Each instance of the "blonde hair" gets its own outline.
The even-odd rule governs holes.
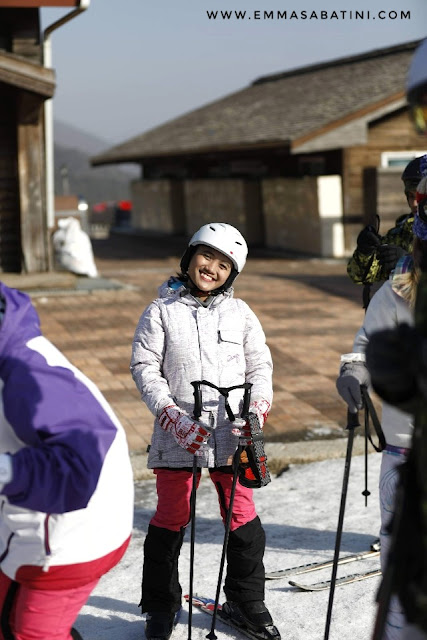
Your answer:
[[[412,255],[413,264],[409,270],[403,273],[394,273],[392,276],[392,289],[407,301],[411,309],[414,309],[416,299],[417,291],[422,269],[427,259],[427,241],[414,236]]]

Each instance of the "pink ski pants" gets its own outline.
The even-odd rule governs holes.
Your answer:
[[[153,471],[157,477],[157,489],[158,499],[157,510],[150,523],[155,526],[173,531],[179,531],[190,522],[190,499],[192,487],[192,471],[178,469],[174,470],[158,468]],[[257,516],[253,499],[253,491],[237,482],[234,499],[233,510],[230,528],[233,531],[251,521]],[[221,517],[225,521],[230,498],[233,477],[232,473],[219,469],[211,469],[209,473],[217,491]],[[200,484],[200,471],[197,476],[197,488]]]
[[[30,588],[13,581],[0,571],[0,640],[5,640],[12,637],[16,640],[69,640],[71,636],[71,629],[81,609],[84,605],[99,579],[78,588],[59,590],[41,590]]]

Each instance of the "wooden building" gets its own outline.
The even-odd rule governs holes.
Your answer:
[[[79,7],[80,0],[0,0],[0,272],[42,272],[51,269],[51,251],[46,208],[46,170],[44,109],[45,101],[53,97],[55,88],[55,77],[53,69],[44,66],[43,55],[43,36],[40,30],[40,8],[46,6],[65,7]]]
[[[343,256],[353,250],[357,232],[378,213],[382,218],[382,228],[388,228],[407,208],[400,179],[403,166],[415,156],[427,151],[425,139],[416,135],[408,117],[405,95],[405,77],[418,40],[259,78],[248,87],[193,111],[110,149],[92,159],[92,165],[127,162],[138,162],[142,167],[141,179],[133,182],[133,226],[140,229],[190,234],[202,223],[214,219],[227,221],[237,226],[251,243],[327,256]]]

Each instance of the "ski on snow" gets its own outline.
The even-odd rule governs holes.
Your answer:
[[[280,570],[269,572],[266,573],[265,577],[270,580],[279,579],[292,575],[296,575],[308,573],[319,570],[328,568],[333,566],[333,560],[316,562]],[[377,557],[380,553],[377,549],[372,549],[367,551],[340,557],[337,564],[342,565]]]
[[[335,579],[335,586],[342,586],[381,575],[381,571],[378,569],[372,571],[350,575]],[[331,584],[331,580],[328,580],[311,584],[303,584],[293,581],[289,581],[290,585],[302,591],[309,592],[326,590],[330,588]]]
[[[235,621],[226,615],[222,609],[222,605],[219,603],[217,610],[217,615],[219,620],[235,630],[237,630],[251,640],[280,640],[280,634],[275,626],[272,625],[264,630],[254,630],[244,625],[240,625]],[[192,605],[208,615],[213,616],[215,604],[215,600],[195,594],[192,599]],[[184,597],[187,602],[189,601],[189,596],[185,595]]]

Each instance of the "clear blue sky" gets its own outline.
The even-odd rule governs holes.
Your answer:
[[[78,17],[58,29],[52,36],[53,65],[57,75],[57,89],[54,101],[54,117],[114,144],[122,142],[168,120],[246,86],[259,76],[421,38],[427,37],[427,0],[104,0],[92,0],[89,8]],[[245,19],[208,18],[207,11],[246,11]],[[41,9],[43,28],[68,12],[60,9]],[[263,19],[264,11],[273,11],[275,17]],[[277,11],[287,12],[287,19],[277,17]],[[364,19],[356,18],[356,11],[364,12]],[[410,12],[410,18],[401,18],[401,12]],[[319,18],[310,17],[314,10]]]

